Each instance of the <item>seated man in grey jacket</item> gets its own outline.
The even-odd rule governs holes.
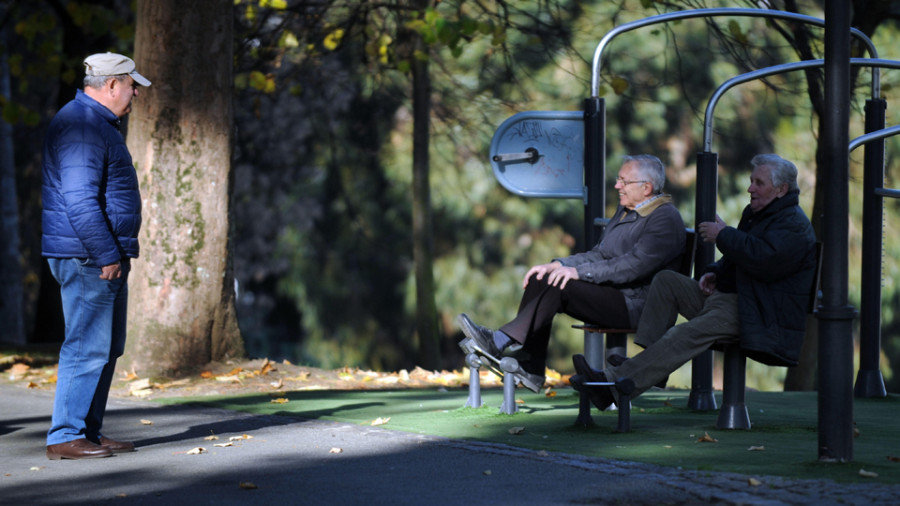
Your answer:
[[[719,261],[709,266],[699,281],[673,272],[660,272],[653,280],[644,310],[637,327],[636,344],[646,348],[632,358],[602,371],[592,370],[583,355],[572,356],[576,371],[588,381],[607,382],[629,377],[636,384],[632,397],[638,395],[717,342],[739,342],[742,350],[748,357],[766,364],[786,366],[796,365],[804,335],[809,296],[815,270],[815,236],[809,220],[799,205],[798,171],[794,164],[774,154],[763,154],[753,158],[749,189],[750,203],[744,210],[738,228],[728,227],[718,216],[715,222],[703,222],[697,228],[703,241],[714,243],[723,256]],[[602,411],[615,401],[617,393],[614,387],[591,388],[591,401]],[[688,321],[675,326],[678,314],[683,315]]]
[[[458,316],[458,323],[467,338],[459,343],[466,353],[472,353],[473,345],[498,358],[506,348],[515,349],[520,366],[515,378],[526,387],[536,392],[543,386],[552,320],[557,313],[564,313],[585,321],[607,327],[630,328],[638,322],[653,275],[663,269],[678,267],[686,239],[684,223],[670,196],[662,193],[665,180],[665,170],[661,160],[651,155],[626,156],[615,181],[621,202],[598,243],[590,251],[556,259],[548,263],[531,267],[525,276],[523,284],[524,292],[516,317],[496,331],[474,324],[465,313]]]

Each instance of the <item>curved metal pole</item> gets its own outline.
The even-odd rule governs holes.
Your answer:
[[[752,71],[731,78],[720,85],[709,100],[705,115],[703,141],[704,151],[711,151],[712,137],[712,126],[714,109],[718,101],[727,90],[739,84],[769,76],[784,73],[791,71],[824,66],[824,60],[818,59],[786,63]],[[874,58],[850,58],[850,66],[867,66],[900,69],[900,61]]]
[[[593,97],[599,97],[599,74],[602,64],[601,60],[602,52],[613,38],[623,33],[650,25],[664,23],[675,20],[703,17],[725,16],[774,18],[797,21],[822,27],[826,26],[823,19],[800,14],[782,11],[765,9],[733,8],[711,8],[674,12],[648,17],[613,28],[602,38],[594,52],[592,70],[591,92]],[[878,53],[872,41],[862,32],[855,28],[851,28],[851,34],[864,43],[870,56],[878,59]],[[877,69],[872,70],[872,98],[880,97],[880,76]]]
[[[849,144],[849,151],[852,152],[859,146],[875,140],[883,139],[888,137],[900,134],[900,125],[898,125],[871,132],[853,139]]]

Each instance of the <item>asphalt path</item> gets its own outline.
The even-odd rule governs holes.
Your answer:
[[[52,405],[51,392],[30,390],[18,385],[0,385],[0,504],[19,505],[105,504],[150,505],[280,505],[508,505],[525,503],[546,505],[595,504],[897,504],[900,487],[876,484],[840,485],[828,481],[786,480],[776,477],[758,477],[754,484],[745,475],[684,471],[670,468],[455,440],[336,422],[249,414],[193,406],[162,406],[147,400],[111,398],[104,427],[105,436],[135,442],[138,451],[101,459],[49,461],[45,455],[45,437]]]

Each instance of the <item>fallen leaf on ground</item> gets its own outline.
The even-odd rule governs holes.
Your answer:
[[[145,388],[147,389],[136,390],[132,390],[131,393],[132,396],[141,397],[145,397],[151,395],[154,391],[150,388]]]
[[[750,446],[748,449],[748,451],[764,451],[766,447],[762,446]]]
[[[215,435],[205,436],[204,440],[208,441],[212,441],[220,439],[219,438],[219,437]]]
[[[493,473],[492,472],[491,470],[487,470],[483,471],[483,473],[484,475],[489,476]]]
[[[230,441],[243,440],[253,439],[253,436],[247,434],[243,434],[239,436],[233,436],[229,438]]]
[[[259,487],[258,486],[251,482],[240,482],[238,486],[242,489],[256,489]]]
[[[330,455],[331,454],[335,454],[342,453],[343,451],[342,449],[337,447],[334,447],[329,450]]]
[[[141,390],[151,388],[151,383],[149,378],[142,378],[144,379],[135,380],[130,383],[129,388],[132,391]]]
[[[218,443],[214,444],[214,447],[229,447],[233,446],[233,442],[229,442],[231,441],[224,443]]]
[[[521,434],[525,432],[525,427],[521,426],[516,426],[518,427],[512,427],[508,430],[509,434],[516,435],[517,435]]]
[[[215,378],[216,380],[221,382],[242,383],[241,379],[238,376],[234,375],[226,375],[224,376],[216,376]]]
[[[888,460],[892,462],[900,462],[900,457],[892,456],[887,456],[887,460]]]
[[[258,375],[263,376],[261,375],[266,375],[270,372],[274,370],[275,370],[274,365],[267,359],[266,359],[263,365],[259,371],[258,370]]]
[[[190,455],[194,455],[201,454],[206,452],[206,449],[202,447],[196,447],[186,452],[186,454]]]
[[[762,484],[763,483],[759,480],[751,477],[751,478],[748,479],[748,484],[752,486],[758,486]]]
[[[525,403],[526,402],[522,399],[515,399],[515,403],[517,404],[524,405]]]
[[[554,391],[553,392],[552,387],[547,387],[547,389],[545,391],[545,396],[548,397],[554,397],[557,395],[556,391]]]
[[[860,477],[869,478],[876,478],[879,476],[878,473],[867,471],[863,469],[859,469],[859,475]]]
[[[279,389],[283,387],[283,379],[279,378],[277,381],[273,382],[270,383],[270,387],[271,386],[275,389]]]
[[[12,376],[23,376],[30,370],[30,366],[26,364],[21,363],[17,363],[9,368],[9,371]]]
[[[373,426],[383,425],[387,423],[390,419],[390,417],[382,418],[383,417],[379,417],[370,423]]]
[[[703,433],[705,434],[696,441],[699,442],[718,442],[718,440],[712,437],[707,433]]]
[[[280,397],[281,398],[272,399],[271,398],[270,403],[279,404],[284,404],[289,402],[290,401],[286,398]]]
[[[29,381],[26,386],[26,388],[32,389],[38,387],[38,385],[32,381]]]
[[[153,422],[150,420],[145,419],[141,419],[140,422],[143,425],[153,425]]]
[[[244,370],[243,369],[242,367],[237,367],[228,373],[226,374],[229,375],[236,375]]]
[[[205,370],[207,371],[203,371],[200,373],[200,377],[206,379],[210,379],[214,377],[213,373],[211,371]]]

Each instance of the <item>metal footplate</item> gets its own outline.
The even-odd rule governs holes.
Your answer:
[[[579,393],[579,412],[575,423],[585,427],[595,425],[590,414],[591,404],[589,393],[591,388],[608,387],[614,387],[618,392],[618,416],[616,432],[630,432],[630,425],[631,397],[635,389],[634,381],[628,378],[621,378],[614,382],[596,382],[586,381],[582,375],[575,375],[570,378],[570,383]]]
[[[479,369],[483,366],[503,379],[503,400],[500,409],[500,414],[513,414],[517,412],[517,407],[515,401],[515,389],[517,380],[515,373],[523,373],[516,358],[510,357],[498,358],[482,349],[472,338],[465,338],[459,345],[467,352],[466,363],[470,370],[469,394],[465,407],[482,407],[482,403],[480,391],[480,378]]]

